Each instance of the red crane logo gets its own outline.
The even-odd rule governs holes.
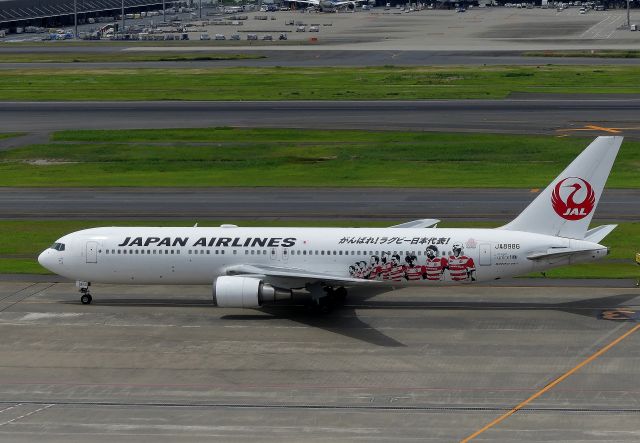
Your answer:
[[[553,190],[551,199],[553,208],[558,215],[565,219],[574,221],[582,219],[591,213],[595,205],[595,193],[591,185],[584,179],[577,177],[568,177],[558,182]],[[573,188],[568,195],[564,192],[561,192],[562,188]],[[582,200],[578,202],[574,199],[579,192],[579,198],[583,196]],[[566,195],[564,200],[562,194]]]

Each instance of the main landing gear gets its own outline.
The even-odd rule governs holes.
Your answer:
[[[77,280],[76,285],[79,289],[80,294],[81,294],[80,300],[83,305],[87,305],[92,303],[92,297],[89,291],[89,286],[92,284],[89,282],[78,281]]]
[[[320,288],[314,285],[312,288],[307,288],[311,293],[311,299],[307,307],[309,311],[315,314],[329,314],[334,308],[342,306],[346,300],[347,292],[346,288],[342,287],[335,288],[326,286]]]

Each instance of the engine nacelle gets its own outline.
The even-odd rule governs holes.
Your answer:
[[[292,296],[291,290],[276,288],[256,278],[236,276],[221,276],[214,281],[213,288],[213,298],[214,304],[220,307],[229,307],[254,308],[284,300],[291,300]]]

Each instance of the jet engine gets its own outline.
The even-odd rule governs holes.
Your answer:
[[[221,276],[214,281],[213,288],[213,300],[215,305],[221,307],[229,307],[254,308],[284,300],[291,300],[292,296],[291,290],[287,289],[276,288],[256,278],[236,276]]]

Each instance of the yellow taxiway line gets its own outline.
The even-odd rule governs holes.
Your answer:
[[[601,356],[633,333],[640,329],[640,324],[638,324],[619,337],[608,344],[550,383],[510,410],[462,440],[461,443],[467,443],[489,429],[503,421],[528,404],[548,391],[572,375],[583,367]]]

